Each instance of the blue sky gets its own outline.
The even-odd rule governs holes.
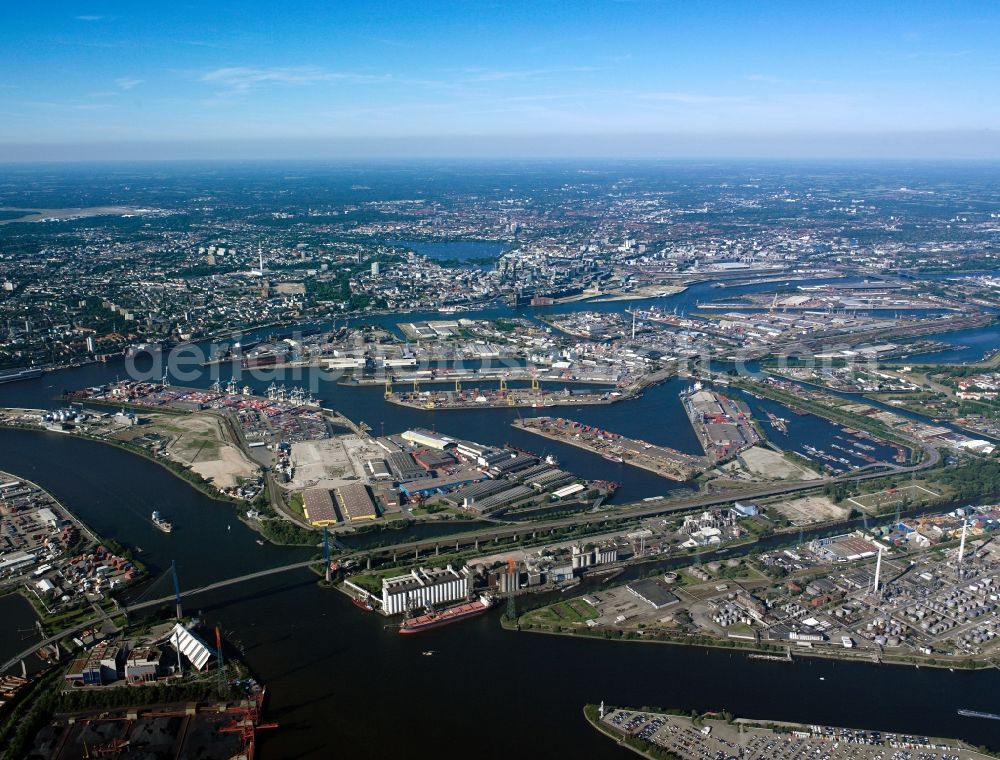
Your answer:
[[[993,2],[674,2],[650,0],[549,2],[274,2],[18,3],[7,9],[0,30],[0,157],[183,157],[207,151],[221,155],[339,153],[477,153],[766,154],[907,153],[932,156],[1000,155],[1000,4]]]

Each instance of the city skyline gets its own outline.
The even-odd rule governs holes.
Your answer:
[[[784,2],[761,9],[744,3],[717,8],[643,1],[569,4],[431,4],[416,10],[400,2],[333,10],[321,3],[299,4],[293,13],[280,13],[260,3],[146,10],[119,3],[70,4],[20,9],[0,33],[5,54],[0,83],[0,161],[98,159],[473,156],[1000,158],[999,103],[989,96],[1000,60],[993,43],[1000,21],[997,7],[979,2],[945,10],[932,3],[907,5],[905,16],[889,3],[802,9]]]

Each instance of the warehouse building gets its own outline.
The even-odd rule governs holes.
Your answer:
[[[469,505],[468,510],[484,515],[493,514],[526,500],[536,495],[532,488],[521,485],[516,485],[504,491],[474,501]]]
[[[449,494],[444,500],[452,506],[468,509],[475,501],[495,494],[510,488],[511,484],[507,481],[499,480],[485,480],[480,482],[467,485]]]
[[[472,579],[467,567],[457,572],[450,564],[445,568],[430,569],[418,568],[405,575],[382,579],[382,611],[388,615],[402,614],[407,611],[433,605],[438,606],[467,599],[472,590]]]
[[[213,655],[213,651],[209,647],[207,643],[178,622],[163,640],[167,642],[183,655],[195,670],[204,671]]]
[[[366,461],[366,466],[373,480],[386,480],[391,479],[392,476],[386,463],[383,459],[374,459]]]
[[[626,589],[635,596],[658,610],[679,602],[679,598],[667,589],[663,583],[655,579],[644,579],[626,585]]]
[[[388,454],[388,463],[393,475],[398,482],[405,482],[422,478],[427,478],[432,477],[432,473],[417,464],[409,453],[400,451]]]
[[[303,508],[306,519],[314,526],[323,526],[336,524],[338,520],[332,495],[329,489],[321,488],[311,488],[303,491]]]
[[[402,433],[401,438],[405,441],[419,447],[441,450],[456,448],[457,446],[456,442],[452,439],[424,429],[412,429]]]
[[[353,483],[338,487],[335,491],[337,502],[345,519],[352,521],[373,520],[377,518],[377,512],[373,501],[366,486],[360,483]]]
[[[443,451],[431,449],[424,449],[416,451],[412,454],[414,461],[428,471],[433,471],[444,468],[456,466],[457,462],[454,457]]]
[[[520,454],[512,458],[506,459],[490,467],[490,472],[495,475],[502,475],[516,472],[531,466],[537,464],[539,458],[524,454]]]
[[[474,469],[468,468],[453,473],[440,475],[419,480],[415,480],[399,484],[400,492],[408,496],[442,494],[485,479],[486,475]]]

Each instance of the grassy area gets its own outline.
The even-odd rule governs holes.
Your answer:
[[[587,621],[595,617],[595,610],[581,598],[576,598],[558,602],[526,613],[524,617],[526,622],[549,626],[558,626],[564,624],[584,625]]]
[[[439,514],[451,514],[466,517],[467,515],[461,510],[442,504],[434,503],[436,504],[427,504],[410,509],[412,515],[417,516]]]
[[[303,519],[305,519],[304,502],[303,492],[297,491],[291,494],[288,501],[289,509]]]
[[[398,574],[398,570],[393,573],[369,573],[354,575],[349,578],[350,582],[374,594],[381,594],[382,578],[392,574]]]

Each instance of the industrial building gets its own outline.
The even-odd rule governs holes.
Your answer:
[[[73,661],[64,676],[67,685],[101,686],[117,681],[124,659],[124,650],[120,645],[107,641],[101,641],[87,655]]]
[[[412,454],[414,461],[428,471],[435,471],[443,468],[454,467],[457,463],[454,457],[443,451],[432,449],[424,449],[416,451]]]
[[[386,480],[391,479],[392,476],[384,459],[374,459],[366,461],[366,468],[374,480]]]
[[[422,429],[405,430],[400,437],[405,441],[419,447],[441,450],[456,448],[458,444],[452,439],[433,432]]]
[[[391,471],[395,479],[399,482],[406,482],[419,479],[432,477],[433,473],[425,469],[414,461],[413,457],[407,452],[399,451],[388,454],[388,463]]]
[[[472,501],[466,509],[483,515],[494,514],[515,504],[535,496],[536,492],[532,488],[522,485],[514,485],[506,490]]]
[[[388,615],[401,614],[407,611],[433,605],[437,606],[467,599],[472,589],[472,579],[467,567],[457,572],[450,564],[445,568],[430,569],[418,568],[405,575],[382,579],[382,611]]]
[[[349,521],[374,520],[378,515],[373,501],[366,486],[360,483],[354,483],[338,487],[335,491],[337,502],[344,517]]]
[[[407,496],[421,495],[426,496],[441,493],[446,493],[466,485],[486,479],[486,475],[474,469],[464,469],[454,473],[436,476],[400,484],[400,492]]]
[[[128,654],[125,661],[125,680],[131,684],[151,682],[155,680],[159,673],[159,666],[161,654],[160,650],[156,648],[143,646],[132,649]]]
[[[531,466],[537,464],[539,458],[524,454],[519,454],[512,458],[508,458],[495,464],[490,467],[491,474],[498,476],[516,472]]]
[[[485,498],[506,490],[512,485],[508,482],[503,480],[485,480],[480,482],[467,485],[451,493],[444,499],[448,504],[468,510],[477,500]]]
[[[613,545],[606,546],[595,546],[588,550],[580,546],[573,546],[571,551],[572,563],[572,568],[575,570],[598,565],[602,565],[616,562],[618,558],[618,549]]]
[[[626,589],[633,595],[658,610],[679,602],[679,598],[669,590],[661,581],[654,579],[644,579],[626,585]]]
[[[329,489],[321,488],[311,488],[303,491],[303,508],[306,519],[314,526],[323,526],[336,524],[338,520],[332,495]]]

